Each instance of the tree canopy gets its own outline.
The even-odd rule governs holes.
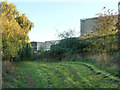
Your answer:
[[[93,29],[92,35],[93,34],[92,38],[88,41],[92,44],[86,48],[90,51],[97,52],[109,52],[114,51],[118,49],[117,42],[118,39],[116,38],[118,38],[116,34],[118,30],[117,28],[116,30],[116,25],[115,25],[117,22],[117,17],[118,17],[114,11],[109,9],[107,10],[106,10],[105,6],[103,9],[103,13],[98,13],[97,15],[99,16],[98,19],[95,20],[95,24],[93,28]]]
[[[19,11],[17,10],[15,5],[13,4],[8,4],[8,2],[3,2],[1,3],[2,9],[2,53],[3,59],[7,60],[8,59],[12,59],[16,56],[17,56],[20,49],[21,48],[22,48],[25,43],[29,41],[28,33],[34,25],[30,20],[28,20],[27,16],[24,14],[20,15]]]

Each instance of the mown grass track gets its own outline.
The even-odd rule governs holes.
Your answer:
[[[22,86],[20,84],[20,88],[21,87],[28,87],[29,89],[30,85],[28,81],[28,78],[25,78],[25,74],[24,72],[30,72],[27,74],[31,74],[28,76],[31,76],[32,80],[34,80],[34,82],[31,82],[36,86],[33,88],[117,88],[118,86],[119,81],[120,81],[118,77],[112,76],[111,74],[104,71],[102,71],[95,67],[86,63],[80,62],[47,62],[29,61],[25,61],[23,62],[19,62],[17,65],[17,73],[20,75],[18,76],[26,79],[22,81],[24,81],[25,82],[19,81],[20,82],[25,84]],[[17,86],[19,86],[18,84]],[[20,74],[21,73],[23,74]]]

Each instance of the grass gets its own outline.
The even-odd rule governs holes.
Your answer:
[[[17,69],[16,71],[16,67],[15,64],[12,63],[8,61],[3,61],[2,64],[2,87],[5,88],[13,88],[24,87],[28,87],[26,83],[27,82],[25,78],[23,77],[24,75],[24,71],[23,73],[21,67],[20,69],[18,65]]]
[[[19,88],[29,88],[30,86],[29,78],[26,78],[25,72],[29,72],[31,79],[35,81],[30,84],[34,83],[33,87],[36,88],[116,88],[118,87],[118,83],[120,80],[118,77],[111,75],[112,74],[107,72],[103,70],[102,70],[91,64],[90,64],[83,62],[77,62],[79,61],[74,62],[70,61],[71,62],[66,61],[60,62],[49,62],[31,61],[24,61],[16,64],[17,71],[16,71],[18,76],[17,80],[13,82],[10,82],[9,81],[10,85],[6,87],[12,88],[10,87]],[[14,83],[15,84],[12,84],[10,83]]]
[[[102,65],[98,62],[97,62],[96,58],[95,60],[93,59],[91,59],[87,58],[89,59],[83,58],[79,58],[74,60],[73,58],[74,61],[85,63],[85,64],[94,66],[94,67],[106,72],[108,72],[115,76],[118,76],[119,75],[119,71],[118,66],[116,63],[114,67],[111,62],[111,66],[106,66]]]

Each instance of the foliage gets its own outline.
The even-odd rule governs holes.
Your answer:
[[[66,38],[68,39],[61,40],[59,44],[60,46],[61,47],[65,49],[67,53],[68,52],[72,54],[81,53],[85,52],[83,50],[84,46],[85,48],[86,46],[84,42],[86,41],[82,41],[81,39],[81,41],[76,38]]]
[[[26,43],[20,50],[17,57],[16,56],[15,61],[23,60],[27,59],[32,60],[33,58],[33,49],[30,43]]]
[[[29,40],[28,33],[31,29],[33,26],[34,28],[34,24],[28,20],[28,19],[25,14],[23,14],[20,16],[15,18],[16,20],[19,24],[22,29],[23,29],[26,36],[26,40]]]
[[[91,43],[84,49],[94,53],[97,52],[102,52],[106,53],[104,52],[108,53],[113,52],[118,50],[118,43],[117,45],[118,38],[117,34],[113,34],[109,35],[99,36],[94,36],[88,39],[87,42]]]
[[[45,58],[51,58],[51,61],[53,59],[57,60],[61,60],[69,56],[70,57],[78,54],[81,55],[82,55],[82,54],[87,52],[88,51],[83,49],[86,48],[88,45],[90,43],[85,41],[87,40],[79,40],[76,38],[68,38],[61,40],[58,44],[54,45],[52,45],[50,50],[45,52],[45,54],[46,52],[45,57],[47,53],[47,57]]]
[[[2,7],[2,55],[4,60],[12,60],[17,56],[19,51],[23,46],[26,43],[24,42],[28,42],[29,38],[28,39],[28,35],[29,29],[30,31],[33,26],[33,23],[30,22],[25,15],[26,14],[20,15],[18,10],[17,10],[15,5],[13,4],[8,4],[7,2],[3,2],[1,3]]]
[[[47,54],[50,59],[51,57],[51,61],[52,59],[57,60],[61,60],[64,56],[65,51],[66,52],[64,48],[60,47],[60,45],[58,43],[57,45],[53,45],[51,49],[51,50],[48,51]]]
[[[93,32],[91,33],[93,33],[93,37],[89,39],[91,40],[87,41],[91,43],[91,45],[86,48],[90,51],[99,52],[110,52],[117,49],[118,48],[117,46],[117,42],[116,44],[117,40],[117,35],[114,35],[117,33],[118,29],[117,30],[115,25],[117,22],[117,15],[113,13],[113,10],[110,10],[110,9],[106,11],[105,7],[103,10],[104,10],[104,13],[100,13],[97,15],[99,15],[98,19],[95,20],[95,24],[93,28]]]
[[[35,54],[34,52],[34,58],[35,60],[38,59],[40,60],[43,59],[41,60],[45,59],[46,55],[45,47],[44,46],[40,46],[38,51],[39,52]]]
[[[105,13],[98,13],[97,16],[98,14],[98,19],[95,20],[95,24],[93,28],[93,32],[96,34],[94,35],[101,36],[113,34],[114,34],[119,30],[114,30],[116,29],[116,25],[115,25],[117,22],[117,17],[118,17],[116,13],[113,12],[115,11],[108,9],[107,11],[105,7],[104,6],[103,11]]]
[[[44,47],[40,46],[38,52],[39,53],[41,54],[44,53]]]

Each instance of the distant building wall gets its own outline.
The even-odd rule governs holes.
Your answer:
[[[42,47],[43,47],[45,51],[48,50],[50,50],[52,44],[53,45],[58,44],[60,40],[54,40],[52,41],[39,42],[31,42],[32,47],[34,48],[34,52],[37,52],[41,46]]]
[[[95,25],[96,25],[95,21],[100,17],[92,17],[94,18],[81,19],[80,20],[81,24],[80,27],[81,25],[80,33],[81,31],[81,35],[82,37],[85,33],[89,33],[93,30],[94,26]],[[117,24],[118,15],[113,15],[116,20],[115,24],[116,22]]]
[[[40,47],[44,47],[42,48],[46,49],[46,44],[43,42],[37,42],[37,49],[38,51]]]
[[[53,45],[60,43],[59,42],[59,40],[51,40],[53,41],[48,41],[44,42],[46,43],[46,50],[50,50],[52,44]]]
[[[87,33],[90,33],[93,29],[94,24],[95,26],[95,20],[98,18],[91,18],[87,19],[82,19],[80,20],[81,24],[81,36]]]
[[[52,44],[51,41],[47,41],[45,42],[46,46],[46,50],[50,50]]]

